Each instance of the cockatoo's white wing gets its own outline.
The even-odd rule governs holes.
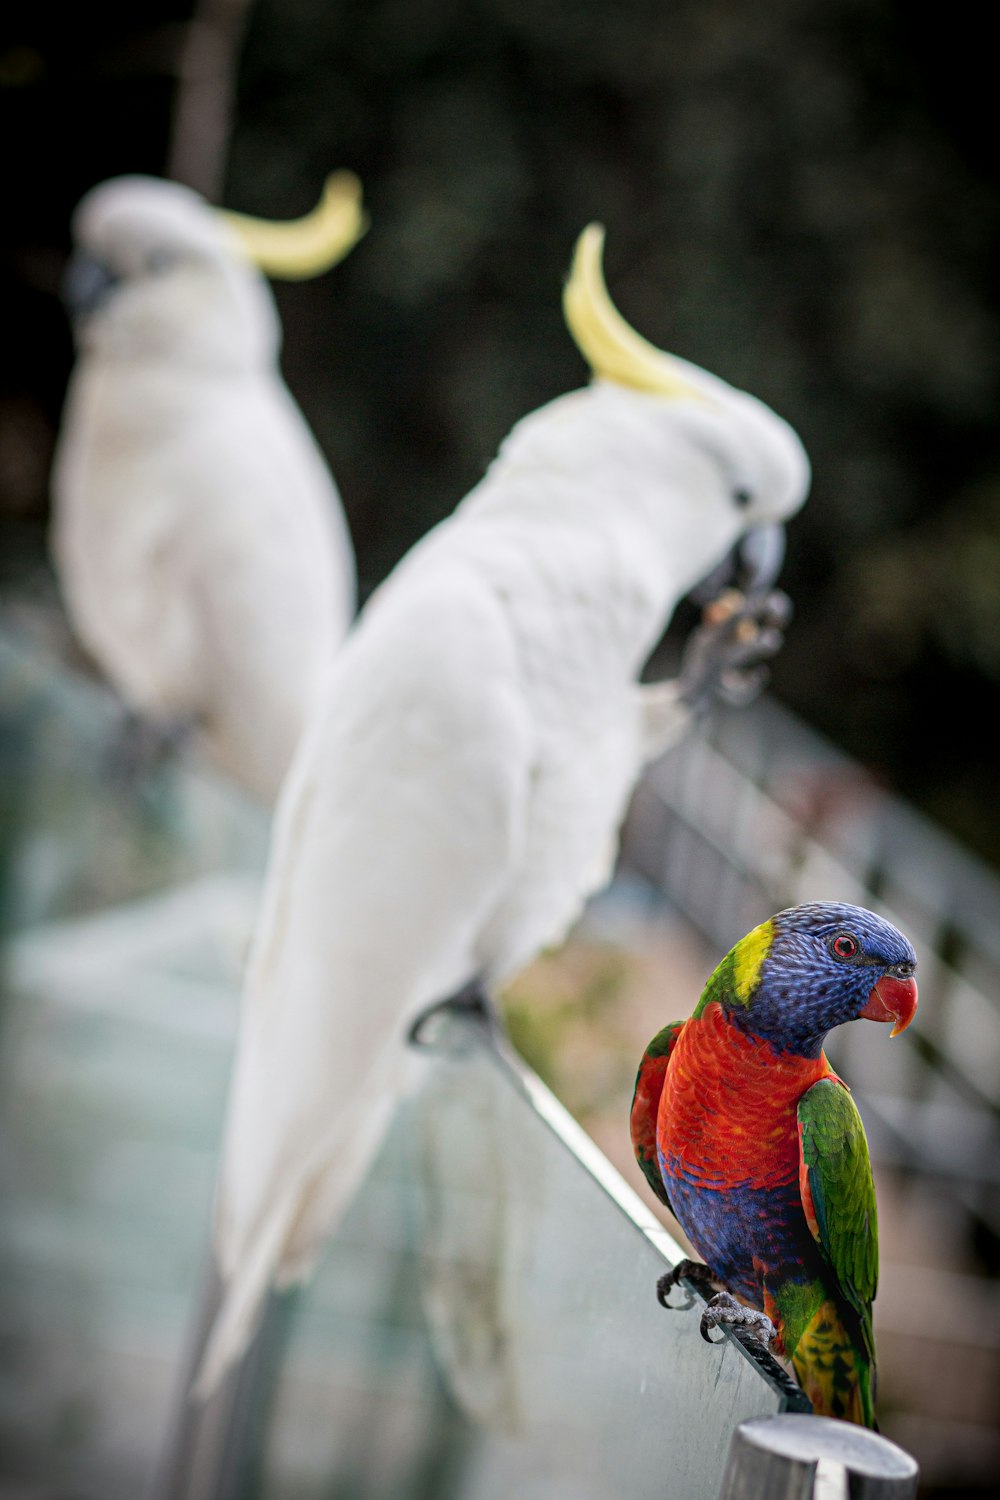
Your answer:
[[[334,669],[329,708],[309,727],[280,800],[263,911],[251,966],[228,1113],[217,1212],[217,1249],[228,1284],[225,1304],[203,1364],[202,1384],[209,1387],[242,1346],[268,1283],[301,1274],[311,1263],[323,1233],[352,1193],[397,1095],[405,1059],[405,1023],[418,1007],[457,987],[478,971],[477,940],[522,852],[533,743],[509,628],[499,605],[459,571],[432,568],[397,597],[386,597],[344,649]]]
[[[354,601],[353,553],[335,486],[308,430],[280,381],[266,375],[188,381],[182,398],[175,393],[155,435],[141,430],[150,403],[134,405],[151,384],[150,398],[162,394],[163,376],[145,376],[117,399],[114,378],[99,382],[103,411],[75,419],[71,410],[54,479],[56,504],[53,543],[68,602],[80,636],[135,709],[161,720],[194,720],[205,733],[207,750],[221,767],[266,800],[275,796],[321,678],[348,628]],[[74,401],[89,402],[85,375]]]
[[[80,360],[70,380],[53,462],[50,542],[64,600],[77,635],[135,709],[169,715],[182,712],[190,692],[197,692],[198,666],[189,608],[181,590],[172,586],[174,505],[171,471],[162,464],[160,406],[165,379],[157,372],[122,372],[114,367],[97,369],[90,361]],[[175,425],[186,429],[186,410],[173,413]]]
[[[192,611],[196,611],[204,697],[198,708],[208,750],[217,764],[268,801],[276,796],[306,719],[354,614],[355,584],[353,551],[335,485],[299,413],[279,382],[267,381],[267,388],[227,403],[210,430],[204,429],[204,466],[215,465],[214,493],[178,533],[179,564],[190,581]],[[190,468],[202,461],[199,442],[192,442],[183,460]],[[195,506],[201,502],[196,479],[190,493]]]

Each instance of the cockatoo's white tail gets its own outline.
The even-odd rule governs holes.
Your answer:
[[[216,1250],[226,1295],[199,1374],[197,1391],[207,1395],[250,1336],[266,1289],[307,1275],[326,1234],[338,1222],[377,1150],[415,1058],[406,1044],[406,1017],[459,986],[478,966],[476,941],[495,905],[514,858],[526,787],[526,726],[516,690],[517,665],[502,610],[459,571],[429,579],[412,614],[390,594],[362,620],[333,667],[326,708],[302,744],[279,803],[258,935],[251,961],[228,1108],[216,1209]]]
[[[351,1202],[383,1138],[388,1122],[399,1100],[404,1070],[401,1065],[394,1068],[386,1061],[352,1111],[350,1131],[318,1169],[311,1188],[298,1179],[283,1199],[269,1208],[268,1215],[235,1264],[226,1267],[224,1298],[212,1327],[192,1390],[200,1400],[211,1395],[232,1365],[236,1363],[254,1335],[264,1302],[272,1287],[280,1291],[309,1278],[325,1234],[335,1225]]]
[[[228,1371],[250,1343],[258,1321],[262,1305],[275,1280],[275,1268],[280,1262],[283,1242],[287,1229],[286,1217],[275,1213],[253,1247],[246,1261],[240,1268],[238,1276],[228,1284],[221,1305],[214,1318],[209,1337],[192,1389],[192,1395],[203,1400],[211,1396]]]

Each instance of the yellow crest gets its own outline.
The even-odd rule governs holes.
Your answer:
[[[327,177],[320,203],[310,213],[296,220],[281,222],[265,220],[226,210],[218,210],[219,215],[235,234],[246,256],[266,275],[283,279],[308,279],[329,269],[345,256],[367,229],[367,219],[361,207],[362,187],[352,172],[340,171]]]
[[[678,399],[706,399],[679,369],[679,362],[647,341],[630,326],[613,305],[603,276],[602,259],[605,232],[602,225],[593,222],[585,228],[578,239],[570,275],[564,290],[563,305],[566,324],[580,351],[595,375],[634,389]]]

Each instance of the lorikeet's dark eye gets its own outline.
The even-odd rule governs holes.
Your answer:
[[[751,490],[744,486],[733,489],[732,498],[737,507],[741,509],[747,508],[753,502],[753,494]]]
[[[849,959],[855,956],[858,950],[858,944],[855,938],[848,933],[840,933],[831,941],[831,950],[836,957],[843,959]]]

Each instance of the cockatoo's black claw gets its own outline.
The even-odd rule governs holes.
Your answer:
[[[461,1013],[480,1023],[486,1032],[495,1039],[506,1036],[499,1011],[479,980],[473,980],[452,995],[428,1005],[417,1014],[409,1029],[408,1040],[413,1046],[434,1046],[435,1022],[450,1013]]]
[[[790,597],[781,590],[774,590],[764,596],[762,621],[772,626],[780,632],[785,630],[793,618],[794,608]]]
[[[109,780],[121,787],[135,789],[148,776],[156,773],[182,756],[194,738],[196,727],[192,719],[154,720],[127,709],[122,713],[120,724],[108,746],[103,765]]]
[[[716,700],[740,707],[748,703],[761,691],[769,675],[764,663],[776,655],[783,645],[784,631],[791,619],[792,609],[789,597],[776,589],[764,594],[746,596],[733,589],[721,594],[704,609],[702,622],[692,634],[685,649],[680,675],[681,696],[695,713],[704,711]]]
[[[717,700],[729,706],[740,708],[745,707],[755,699],[763,689],[770,675],[767,668],[761,665],[750,671],[726,673],[720,680],[716,694]]]

